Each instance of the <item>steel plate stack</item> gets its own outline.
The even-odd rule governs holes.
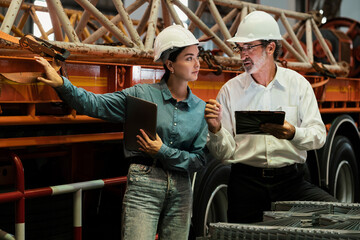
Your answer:
[[[209,236],[202,239],[217,240],[231,240],[243,239],[250,240],[326,240],[351,240],[360,239],[360,204],[349,203],[316,202],[298,201],[292,202],[275,202],[273,205],[273,211],[264,212],[264,221],[253,224],[242,224],[216,223],[210,224],[209,232]]]

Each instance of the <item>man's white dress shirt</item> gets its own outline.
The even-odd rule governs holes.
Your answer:
[[[245,72],[226,82],[218,93],[217,100],[222,106],[222,126],[220,131],[215,134],[209,132],[209,137],[207,145],[210,151],[215,158],[220,159],[226,163],[241,163],[257,167],[268,167],[275,168],[284,166],[295,163],[304,163],[307,155],[306,151],[320,148],[324,145],[326,138],[326,130],[319,111],[316,98],[310,83],[301,75],[293,70],[280,67],[277,67],[277,71],[274,78],[267,87],[256,83],[250,74]],[[261,134],[240,134],[236,135],[235,112],[241,110],[285,111],[285,119],[296,128],[295,137],[291,140],[278,139],[271,135]]]

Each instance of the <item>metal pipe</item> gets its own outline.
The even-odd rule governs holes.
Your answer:
[[[334,57],[325,41],[313,18],[311,20],[311,24],[313,28],[315,34],[327,57],[331,64],[336,65],[337,65],[337,63]]]
[[[129,15],[124,8],[122,1],[118,0],[113,0],[114,5],[121,17],[123,23],[127,29],[132,39],[140,49],[144,49],[144,46],[140,37],[138,33],[134,28],[132,21]]]
[[[0,30],[5,33],[10,34],[11,30],[12,25],[13,26],[17,16],[20,10],[23,0],[14,0],[12,1],[11,1],[10,5],[6,14],[4,20],[1,25]]]
[[[237,11],[238,13],[234,21],[233,22],[232,26],[230,27],[229,31],[232,37],[233,36],[236,34],[236,33],[239,25],[241,21],[247,13],[247,9],[246,7],[242,9],[240,13],[240,11]]]
[[[171,20],[169,12],[168,13],[166,5],[165,0],[161,0],[162,18],[163,16],[164,27],[170,26],[171,24]]]
[[[183,24],[174,8],[172,2],[171,4],[171,0],[164,0],[165,3],[175,23],[175,24],[183,26]]]
[[[52,6],[53,8],[54,6],[54,11],[55,11],[58,18],[62,25],[64,31],[71,42],[80,42],[80,41],[67,16],[64,10],[60,0],[46,0],[47,2],[51,2],[51,3],[48,7]]]
[[[3,240],[15,240],[14,236],[8,233],[3,230],[0,229],[0,239]]]
[[[200,2],[198,7],[195,12],[195,15],[200,18],[201,18],[202,15],[206,7],[207,3],[204,1],[205,2]],[[193,22],[190,22],[188,29],[189,29],[192,33],[195,28],[196,27]]]
[[[178,0],[173,0],[174,4],[178,6],[189,18],[192,21],[206,34],[210,37],[213,37],[213,42],[225,53],[229,56],[234,56],[232,49],[231,49],[214,33],[191,11],[186,7]]]
[[[82,189],[78,189],[80,190],[75,191],[73,195],[73,218],[74,236],[74,240],[81,240],[82,238],[82,233],[81,235],[82,227]]]
[[[313,16],[311,14],[303,13],[298,12],[290,10],[286,10],[274,7],[258,4],[241,1],[225,0],[214,0],[215,4],[223,6],[226,6],[232,9],[233,8],[238,8],[240,9],[244,7],[252,8],[255,10],[260,10],[268,12],[279,15],[283,12],[284,12],[285,16],[297,19],[305,20]],[[198,0],[201,1],[208,1],[206,0]]]
[[[86,10],[85,10],[82,15],[77,26],[76,25],[75,31],[78,36],[80,36],[84,30],[84,27],[85,29],[87,23],[90,18],[91,14]],[[95,6],[97,5],[98,0],[90,0],[90,3]]]
[[[313,67],[311,63],[299,62],[287,62],[286,64],[288,68],[302,72],[316,72]],[[337,74],[344,74],[348,71],[347,70],[336,64],[337,65],[332,65],[324,64],[324,67],[331,72]]]
[[[311,63],[313,63],[314,62],[313,51],[312,31],[311,26],[311,20],[309,19],[307,20],[306,21],[305,26],[306,38],[307,54]]]
[[[102,26],[87,38],[81,42],[86,43],[92,43],[99,39],[102,36],[106,34],[107,30],[107,28],[103,26]],[[126,11],[130,14],[144,4],[145,0],[137,0],[127,8],[126,7]],[[121,16],[118,14],[110,20],[114,25],[118,24],[121,20]]]
[[[54,32],[56,42],[57,41],[63,41],[64,39],[63,33],[62,32],[61,25],[57,16],[55,9],[55,7],[52,1],[45,0],[47,1],[48,10],[52,24]]]
[[[215,20],[219,26],[221,32],[226,40],[231,38],[231,36],[228,29],[227,28],[219,12],[216,7],[216,6],[213,1],[214,0],[208,0],[208,5],[211,12],[214,17]],[[226,42],[229,46],[234,47],[235,47],[235,45],[234,43]]]
[[[103,26],[102,26],[85,39],[82,42],[82,43],[91,44],[93,43],[103,36],[107,33],[108,29]],[[110,20],[114,25],[117,25],[121,20],[121,16],[119,15],[117,15]]]
[[[15,218],[16,223],[15,228],[15,238],[18,240],[25,240],[25,199],[24,194],[25,190],[24,173],[23,167],[22,163],[20,159],[15,153],[11,152],[10,151],[10,156],[13,162],[15,167],[16,177],[16,190],[21,193],[22,193],[22,196],[17,200],[15,204],[16,209]]]
[[[299,21],[292,27],[294,28],[292,28],[294,32],[298,31],[298,29],[302,27],[303,29],[303,21]],[[289,35],[287,32],[281,37],[285,40],[289,37]],[[289,52],[288,50],[284,56],[285,59],[288,58]],[[298,40],[299,39],[300,39],[298,35],[297,33]]]
[[[141,35],[144,31],[147,25],[147,22],[149,18],[151,9],[151,5],[149,4],[146,9],[137,27],[137,33]]]
[[[291,27],[291,26],[286,17],[284,13],[282,12],[280,16],[282,22],[287,31],[288,32],[293,44],[295,48],[305,61],[307,61],[307,57],[305,51],[304,53],[304,49],[301,46],[300,42],[297,38]],[[286,41],[285,39],[284,41]]]
[[[157,23],[158,13],[159,8],[160,4],[160,0],[152,0],[151,9],[151,10],[148,23],[147,32],[145,42],[145,49],[148,50],[153,48],[153,44],[155,35],[155,31]]]
[[[128,47],[134,47],[135,45],[132,41],[109,20],[97,9],[89,2],[86,0],[75,0],[78,4],[91,13],[98,21],[102,23],[105,28],[109,30],[116,38]]]
[[[65,48],[71,53],[85,55],[108,57],[114,57],[112,58],[121,57],[125,57],[129,58],[134,57],[139,57],[152,58],[153,50],[144,51],[137,48],[114,47],[112,46],[93,45],[89,44],[78,43],[58,42],[54,41],[53,44],[61,48]]]
[[[283,38],[282,43],[285,47],[298,61],[303,62],[307,62],[306,59],[293,48],[292,45],[287,42],[288,41],[284,39]]]
[[[38,17],[34,8],[32,6],[30,9],[30,14],[34,22],[37,26],[38,27],[43,39],[48,40],[48,37]]]
[[[25,199],[72,193],[74,193],[73,209],[74,221],[74,235],[76,240],[81,240],[81,229],[82,221],[81,217],[82,201],[82,190],[88,190],[102,188],[105,186],[117,185],[126,183],[127,177],[125,176],[106,179],[95,180],[84,182],[80,182],[55,186],[36,189],[25,190],[23,165],[19,157],[11,151],[10,156],[14,164],[16,173],[16,186],[17,190],[13,192],[0,193],[0,202],[9,202],[16,201],[16,210],[15,239],[20,240],[25,240]]]
[[[234,9],[232,10],[222,19],[224,23],[226,23],[230,21],[237,15],[238,11],[238,9]],[[213,26],[212,26],[210,30],[213,32],[217,32],[219,29],[219,24],[217,23]],[[207,38],[206,35],[202,35],[199,39],[200,42],[203,39]],[[232,34],[230,30],[232,29],[230,27],[229,34],[231,38]],[[235,20],[234,23],[235,25]]]

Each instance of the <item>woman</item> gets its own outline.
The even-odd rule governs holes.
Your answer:
[[[176,24],[163,30],[157,37],[154,44],[154,61],[163,61],[165,73],[160,82],[155,84],[139,84],[118,92],[103,94],[95,94],[73,86],[68,79],[59,76],[46,60],[40,57],[35,57],[36,61],[43,65],[46,73],[47,79],[39,77],[38,80],[52,86],[67,103],[79,112],[94,117],[117,122],[124,122],[125,117],[126,95],[132,95],[156,103],[158,107],[157,135],[155,140],[151,140],[142,129],[137,137],[140,145],[139,151],[133,152],[125,151],[125,155],[131,163],[129,169],[127,187],[123,201],[122,239],[154,240],[157,230],[161,239],[188,239],[192,201],[192,195],[190,179],[190,174],[202,168],[205,163],[205,157],[203,151],[206,141],[207,125],[203,115],[206,103],[194,95],[189,88],[187,82],[196,80],[200,67],[198,57],[198,42],[191,32]]]

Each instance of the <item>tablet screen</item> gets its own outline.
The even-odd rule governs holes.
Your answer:
[[[285,112],[283,111],[235,111],[236,127],[236,134],[266,134],[260,130],[259,126],[264,123],[270,123],[279,124],[283,125],[285,117]]]

